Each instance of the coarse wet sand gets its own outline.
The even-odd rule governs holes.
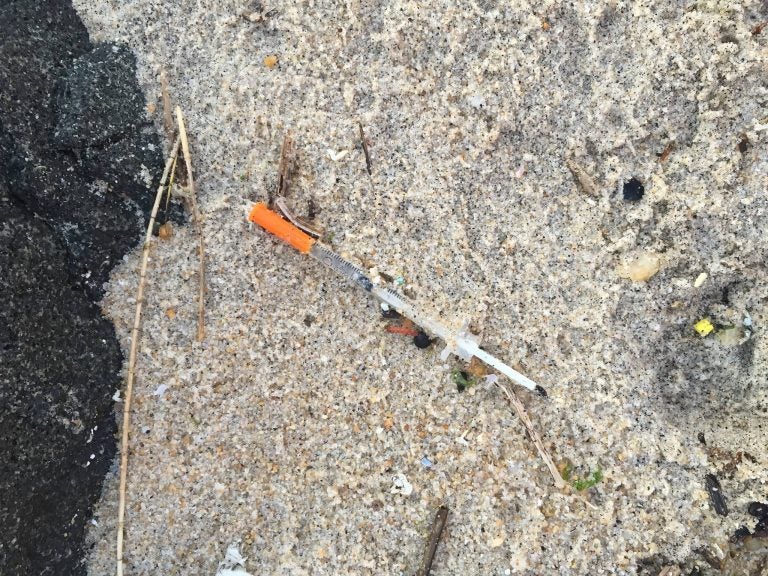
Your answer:
[[[196,343],[197,253],[193,227],[176,227],[171,238],[153,243],[133,411],[126,536],[126,574],[214,574],[229,544],[237,543],[251,574],[414,574],[421,562],[432,517],[440,503],[451,509],[431,574],[658,574],[665,565],[737,572],[765,552],[751,540],[752,558],[729,539],[739,525],[754,526],[746,504],[768,497],[766,434],[766,288],[768,34],[751,32],[768,14],[763,2],[634,2],[304,2],[289,4],[200,0],[192,3],[75,1],[94,41],[126,43],[135,51],[150,116],[162,132],[161,70],[167,74],[170,96],[186,112],[206,243],[206,338]],[[281,141],[290,129],[298,152],[289,197],[299,215],[314,211],[331,247],[360,265],[405,281],[404,292],[456,325],[469,319],[489,350],[548,389],[547,399],[518,391],[555,460],[581,478],[600,468],[604,479],[584,492],[557,490],[519,420],[497,389],[480,384],[460,393],[450,375],[460,362],[439,360],[440,345],[421,351],[405,336],[388,333],[376,302],[246,221],[247,209],[276,187]],[[103,305],[125,349],[129,347],[140,255],[138,248],[113,274]],[[90,575],[114,574],[117,474],[108,479],[91,534]],[[716,514],[704,484],[708,473],[718,476],[730,512]],[[641,198],[624,200],[623,184],[633,177],[644,185]],[[358,122],[368,138],[373,174],[367,174]],[[410,496],[391,491],[398,473],[414,487]],[[650,272],[627,279],[637,259],[652,263]],[[717,330],[703,338],[693,326],[706,317]]]

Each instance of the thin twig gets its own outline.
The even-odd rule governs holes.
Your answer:
[[[498,379],[494,379],[495,386],[500,388],[512,405],[526,428],[538,451],[540,456],[546,465],[550,472],[558,489],[563,489],[566,485],[534,427],[522,403],[512,390],[511,390]]]
[[[205,249],[202,223],[198,209],[197,198],[193,176],[191,160],[186,130],[181,109],[178,105],[175,110],[181,143],[187,170],[187,186],[190,194],[189,198],[198,239],[199,263],[199,280],[197,341],[203,341],[205,334],[204,320],[205,312],[204,306],[205,298]]]
[[[438,509],[432,524],[426,547],[422,565],[417,573],[417,576],[429,576],[440,539],[443,531],[446,524],[449,510],[446,505],[441,505]]]
[[[174,129],[172,116],[167,77],[165,70],[162,70],[160,74],[161,93],[163,110],[163,121],[166,137],[170,139],[174,133]]]
[[[358,122],[360,138],[365,158],[366,166],[367,171],[370,177],[372,174],[372,167],[371,158],[369,152],[367,140],[365,136],[363,127],[362,123]]]
[[[170,201],[172,194],[173,183],[176,170],[177,160],[177,153],[174,158],[169,180],[164,210],[166,221],[168,221],[168,210]]]
[[[129,434],[132,391],[135,378],[135,369],[138,349],[141,314],[144,301],[144,293],[151,240],[156,217],[172,164],[178,153],[179,139],[177,138],[173,145],[171,154],[167,161],[158,189],[144,240],[136,300],[136,307],[131,339],[124,404],[122,432],[118,516],[117,539],[117,576],[123,576],[123,550],[126,498],[127,468],[129,445]]]

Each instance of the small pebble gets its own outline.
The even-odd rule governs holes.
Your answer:
[[[638,202],[644,197],[644,186],[637,178],[633,177],[623,185],[623,197],[625,201],[632,202]]]
[[[641,254],[631,262],[620,265],[617,269],[618,275],[623,278],[628,278],[635,282],[643,282],[647,281],[659,271],[661,264],[661,259],[657,254],[646,252]]]
[[[278,62],[278,57],[275,55],[269,55],[264,58],[263,62],[266,67],[270,69],[274,69]]]
[[[706,280],[708,276],[706,272],[701,272],[697,277],[694,282],[694,288],[698,288],[702,286]]]
[[[172,226],[171,222],[167,222],[159,226],[158,231],[158,237],[162,239],[169,239],[172,235]]]

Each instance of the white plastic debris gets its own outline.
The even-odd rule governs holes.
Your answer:
[[[495,385],[499,380],[498,375],[494,374],[489,374],[484,377],[484,383],[487,387],[491,387]]]
[[[332,161],[337,162],[343,159],[348,154],[348,150],[342,150],[336,153],[334,150],[328,149],[327,152],[329,157]]]
[[[165,384],[160,384],[157,388],[153,393],[154,396],[161,397],[162,399],[163,394],[167,391],[169,387]]]
[[[245,569],[246,558],[241,555],[236,544],[232,544],[228,546],[224,559],[219,563],[216,576],[251,576]]]
[[[705,272],[701,272],[697,277],[694,282],[694,287],[697,288],[701,287],[705,282],[707,280],[708,274]]]
[[[393,477],[393,484],[390,492],[394,494],[400,494],[404,496],[409,496],[413,493],[413,488],[412,484],[408,481],[407,477],[403,473],[399,473]]]
[[[112,397],[112,400],[115,402],[120,402],[121,400],[120,394],[121,392],[119,388],[118,391],[117,389]]]

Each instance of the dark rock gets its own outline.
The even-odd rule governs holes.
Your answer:
[[[93,48],[82,24],[68,0],[17,0],[0,4],[0,176],[0,527],[0,575],[82,575],[84,531],[115,453],[113,393],[121,384],[122,355],[112,327],[102,316],[96,304],[112,267],[140,241],[162,167],[161,146],[145,120],[143,98],[136,82],[134,57],[124,48],[110,45]]]
[[[747,527],[742,525],[737,529],[735,530],[731,540],[735,542],[751,535],[750,531]]]
[[[634,202],[640,201],[644,195],[644,186],[638,179],[633,177],[628,181],[623,184],[623,197],[625,201]]]
[[[754,501],[748,505],[748,513],[753,516],[761,519],[768,517],[768,504],[760,502]]]

